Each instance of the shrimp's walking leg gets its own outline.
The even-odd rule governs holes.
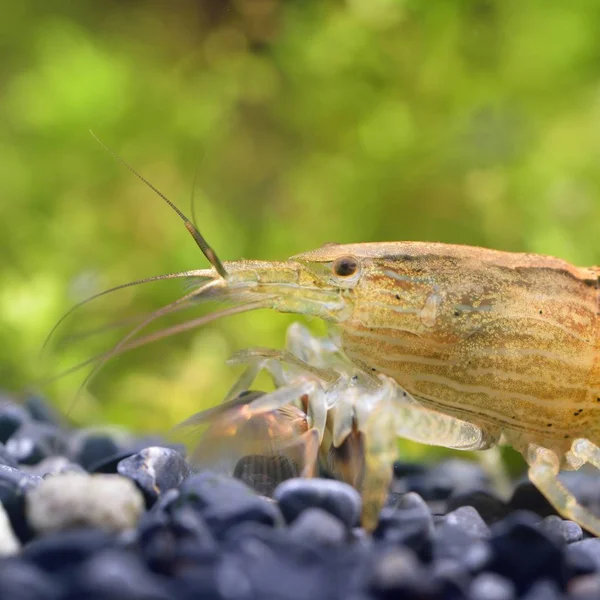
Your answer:
[[[476,425],[445,414],[428,409],[411,399],[404,400],[394,405],[395,420],[397,425],[396,432],[398,436],[420,443],[462,450],[481,450],[490,448],[496,442],[496,437]]]
[[[365,474],[363,485],[363,523],[366,529],[374,529],[377,524],[380,511],[386,500],[393,472],[393,463],[397,456],[396,438],[399,436],[430,445],[435,445],[464,450],[478,450],[490,447],[494,440],[486,431],[472,424],[425,408],[412,399],[405,395],[399,403],[396,395],[385,398],[378,402],[365,426],[366,441]]]
[[[573,520],[595,535],[600,535],[600,519],[583,507],[558,479],[558,475],[560,468],[559,460],[556,454],[552,451],[534,444],[529,444],[526,458],[529,465],[529,478],[560,514],[565,518]],[[600,464],[600,449],[586,439],[577,439],[572,444],[571,453],[573,457],[580,462],[579,467],[584,462],[588,462],[598,468]]]

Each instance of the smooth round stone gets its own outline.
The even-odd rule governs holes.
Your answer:
[[[348,529],[335,517],[330,513],[318,508],[311,508],[302,512],[294,522],[289,526],[289,533],[292,540],[298,542],[311,546],[317,545],[330,546],[336,546],[341,544],[348,539]]]
[[[113,531],[124,530],[135,526],[144,509],[143,497],[133,482],[126,478],[116,475],[86,475],[74,473],[51,476],[26,495],[26,511],[27,519],[32,528],[39,533],[44,534],[55,531],[77,527],[91,526]]]
[[[437,598],[434,594],[437,589],[431,577],[427,574],[414,553],[410,549],[402,547],[390,547],[375,555],[371,565],[373,565],[368,586],[370,590],[376,598]]]
[[[485,539],[491,537],[491,530],[481,517],[475,508],[471,506],[463,506],[447,514],[444,518],[443,522],[448,525],[457,526],[473,538]]]
[[[71,576],[70,593],[73,598],[113,598],[121,600],[171,600],[167,586],[148,570],[146,566],[140,558],[132,553],[117,549],[106,549],[94,555],[81,564],[74,577]]]
[[[447,502],[447,511],[451,512],[462,506],[470,506],[475,508],[485,523],[489,525],[503,518],[509,513],[509,509],[504,501],[498,498],[493,494],[483,490],[474,490],[474,491],[451,495]]]
[[[87,432],[83,435],[79,435],[74,441],[71,453],[72,458],[84,468],[89,471],[91,467],[117,454],[121,450],[116,441],[110,435],[99,432]]]
[[[199,512],[211,530],[217,537],[221,537],[230,527],[245,521],[253,521],[271,526],[280,525],[284,521],[279,508],[275,503],[260,496],[253,490],[241,482],[230,477],[209,472],[203,472],[187,478],[180,487],[180,497],[178,503],[182,505],[187,504]]]
[[[112,455],[103,458],[92,464],[87,468],[88,472],[96,474],[116,474],[117,472],[118,464],[123,460],[135,454],[137,450],[131,449],[122,450]]]
[[[97,553],[108,548],[116,546],[116,539],[114,535],[98,529],[82,528],[68,531],[61,531],[37,538],[25,545],[22,550],[22,557],[26,560],[47,572],[54,574],[64,571],[71,577],[73,568]]]
[[[80,466],[72,462],[67,458],[63,456],[51,456],[44,459],[40,462],[32,466],[24,465],[21,468],[26,472],[32,475],[36,475],[41,477],[45,477],[49,475],[55,475],[70,472],[81,473],[86,474],[85,470]]]
[[[286,521],[291,524],[306,508],[320,508],[330,513],[337,518],[350,530],[358,521],[360,516],[362,505],[360,494],[351,486],[340,481],[314,478],[293,478],[282,483],[275,489],[273,497],[277,501]]]
[[[0,442],[6,443],[10,438],[20,427],[31,419],[27,410],[22,406],[12,401],[6,396],[0,395]]]
[[[475,543],[480,542],[484,543],[481,537],[470,534],[466,529],[459,525],[445,522],[437,526],[434,536],[434,541],[433,550],[434,560],[455,560],[462,563],[464,560],[469,558],[469,554]]]
[[[64,599],[62,587],[52,576],[30,562],[15,558],[0,561],[0,598],[8,600],[60,600]]]
[[[522,600],[563,600],[564,597],[559,587],[553,580],[541,580],[533,582],[531,588],[522,596]]]
[[[558,516],[554,515],[550,515],[544,519],[541,525],[542,530],[559,540],[567,544],[573,543],[579,541],[583,538],[583,532],[581,527],[573,521],[565,520]]]
[[[63,425],[63,420],[55,409],[43,398],[37,395],[32,395],[27,397],[26,398],[24,404],[32,419],[36,421],[60,427]]]
[[[511,512],[524,510],[533,512],[543,517],[557,514],[555,509],[541,493],[534,484],[527,479],[518,483],[508,504],[508,506]]]
[[[9,518],[13,530],[21,542],[25,543],[34,535],[26,519],[25,512],[25,494],[43,482],[42,478],[30,475],[19,470],[2,465],[0,465],[0,500]]]
[[[455,458],[443,461],[431,468],[428,474],[431,480],[443,482],[451,489],[453,494],[464,493],[469,491],[480,490],[489,487],[490,483],[489,479],[479,462],[456,459]]]
[[[178,504],[179,492],[175,490],[168,490],[158,501],[151,510],[143,515],[138,526],[138,540],[141,553],[149,567],[155,572],[172,576],[190,568],[195,564],[200,564],[215,556],[217,552],[217,546],[213,536],[200,514],[190,506]]]
[[[600,572],[600,538],[589,538],[584,540],[578,541],[571,544],[566,548],[566,554],[568,562],[575,566],[577,571],[582,572],[588,572],[595,571]]]
[[[14,468],[18,468],[18,463],[8,451],[3,443],[0,443],[0,465],[2,465]]]
[[[181,484],[190,474],[191,470],[180,453],[172,449],[160,447],[151,447],[120,461],[117,466],[118,473],[134,481],[147,498],[150,504],[154,503],[160,494],[169,489],[178,488]]]
[[[505,519],[492,526],[492,537],[490,541],[494,557],[488,569],[510,579],[514,583],[519,594],[524,593],[534,580],[545,579],[555,582],[559,587],[564,587],[569,574],[569,570],[565,560],[564,550],[562,545],[542,531],[537,525],[536,515],[529,513],[521,513],[517,512],[510,515]]]
[[[565,472],[560,474],[559,478],[567,487],[581,505],[587,508],[594,514],[600,514],[600,478],[596,469],[585,466],[577,471]]]
[[[422,463],[418,463],[399,461],[395,461],[393,467],[394,477],[400,479],[408,476],[417,475],[424,475],[427,471],[427,467]]]
[[[6,444],[6,449],[17,462],[23,464],[34,465],[46,458],[50,456],[60,455],[64,453],[66,449],[66,445],[61,432],[56,426],[46,423],[34,421],[30,421],[23,424],[10,438]]]
[[[0,501],[0,557],[7,556],[17,553],[19,550],[21,545],[12,528],[9,517],[2,504]]]
[[[388,543],[407,547],[416,552],[420,559],[426,561],[430,560],[432,551],[432,543],[434,528],[433,517],[425,501],[416,492],[409,492],[400,498],[394,509],[384,508],[381,513],[378,525],[373,534],[374,540],[383,540]]]
[[[474,577],[470,585],[468,596],[468,600],[516,600],[516,595],[515,585],[510,580],[495,573],[485,572]]]

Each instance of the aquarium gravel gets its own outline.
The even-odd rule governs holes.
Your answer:
[[[260,495],[238,479],[206,471],[193,473],[184,460],[183,449],[158,439],[143,439],[96,430],[66,428],[40,398],[30,398],[23,406],[4,396],[0,408],[0,600],[179,600],[203,599],[234,600],[272,599],[293,600],[345,599],[486,600],[595,600],[600,598],[600,540],[585,533],[576,523],[560,518],[526,478],[516,482],[509,501],[497,496],[479,464],[451,458],[433,466],[398,461],[390,494],[376,530],[369,534],[359,526],[361,498],[351,486],[329,479],[289,479],[275,487],[272,499]],[[583,472],[570,474],[564,479],[590,509],[600,511],[600,477]]]

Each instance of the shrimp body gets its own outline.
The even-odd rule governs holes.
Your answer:
[[[522,453],[529,466],[529,478],[562,515],[600,536],[600,519],[579,505],[557,478],[560,469],[577,469],[586,462],[600,469],[600,398],[599,267],[579,268],[557,258],[438,243],[412,242],[330,244],[280,262],[254,261],[222,262],[190,220],[154,186],[126,165],[176,212],[212,266],[135,281],[102,293],[160,279],[187,278],[195,282],[192,291],[145,317],[115,348],[73,368],[100,361],[86,380],[107,360],[125,351],[204,324],[224,316],[264,308],[323,319],[336,327],[336,339],[315,340],[303,334],[292,336],[285,351],[247,351],[242,361],[249,365],[228,399],[234,404],[199,416],[217,424],[211,431],[225,437],[246,428],[246,438],[260,438],[246,448],[264,450],[266,438],[280,439],[269,451],[272,457],[287,452],[295,438],[302,438],[303,456],[294,451],[293,462],[303,462],[302,474],[311,475],[317,453],[334,456],[333,472],[363,491],[365,527],[374,527],[391,478],[396,435],[420,442],[464,450],[483,450],[503,441]],[[225,301],[233,306],[145,336],[138,335],[150,322],[203,300]],[[272,372],[276,391],[245,401],[234,400],[264,367]],[[286,376],[280,366],[291,362],[296,368]],[[261,421],[246,427],[257,416]]]

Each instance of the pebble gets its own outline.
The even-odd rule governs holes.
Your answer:
[[[0,598],[8,600],[63,600],[63,585],[51,574],[44,571],[35,565],[25,560],[11,558],[0,560]]]
[[[185,479],[190,475],[191,471],[182,455],[178,452],[169,448],[155,447],[150,447],[120,461],[117,466],[118,473],[134,481],[147,499],[147,503],[151,505],[156,501],[160,494],[169,489],[178,488]]]
[[[25,517],[25,494],[42,483],[42,478],[37,476],[30,475],[14,468],[3,465],[0,465],[0,500],[9,518],[12,528],[14,532],[23,544],[33,537],[33,533]]]
[[[112,436],[106,433],[95,431],[85,431],[78,433],[70,443],[70,450],[69,454],[71,458],[85,469],[88,470],[94,465],[98,464],[115,455],[121,450],[119,446]]]
[[[293,465],[267,457],[240,457],[234,478],[210,472],[190,473],[180,449],[165,442],[94,430],[68,431],[41,399],[20,405],[0,399],[0,436],[4,430],[7,443],[0,450],[0,600],[106,600],[194,600],[198,597],[220,600],[252,600],[262,598],[289,600],[392,600],[597,600],[600,596],[600,541],[583,532],[577,523],[559,518],[528,480],[519,481],[508,503],[497,497],[479,464],[452,458],[436,466],[398,461],[386,506],[372,535],[358,526],[362,500],[352,487],[328,479],[296,479]],[[565,481],[590,507],[600,506],[600,486],[596,475],[567,473]]]
[[[230,527],[241,522],[248,521],[256,522],[271,526],[282,524],[283,518],[279,507],[273,502],[260,496],[253,490],[240,481],[232,478],[210,472],[202,472],[186,479],[181,486],[179,503],[188,505],[199,512],[213,533],[218,537],[222,537]]]
[[[463,506],[470,506],[475,508],[485,523],[489,525],[505,517],[511,511],[506,503],[493,494],[488,491],[482,490],[477,490],[453,495],[447,501],[446,507],[449,512]]]
[[[311,508],[302,512],[298,518],[294,520],[289,529],[291,539],[294,541],[312,545],[336,546],[348,539],[348,530],[338,519],[328,512],[318,508]]]
[[[10,438],[24,423],[28,422],[31,418],[27,410],[23,407],[13,402],[5,396],[0,395],[0,442],[5,444]]]
[[[485,572],[474,577],[471,583],[468,594],[469,600],[513,600],[517,597],[515,587],[510,580],[495,573]]]
[[[97,553],[115,545],[115,538],[113,534],[99,529],[85,528],[80,528],[67,531],[58,531],[35,539],[24,546],[21,555],[24,559],[49,573],[57,573],[65,570],[70,576],[73,568]]]
[[[372,571],[369,577],[368,588],[376,598],[420,598],[419,594],[424,598],[432,597],[436,587],[433,581],[426,573],[418,558],[410,549],[402,547],[392,547],[376,554],[374,558]]]
[[[544,519],[541,525],[542,530],[559,540],[567,544],[570,544],[579,541],[583,538],[583,532],[581,527],[576,523],[569,520],[565,520],[558,516],[554,515],[550,515]]]
[[[25,398],[24,406],[33,420],[55,426],[58,428],[62,427],[63,423],[63,419],[53,407],[42,397],[38,395],[30,395]]]
[[[83,563],[75,573],[73,582],[70,587],[73,598],[100,598],[124,600],[170,600],[168,585],[148,570],[141,558],[130,552],[112,548],[103,550],[93,555]]]
[[[427,561],[431,558],[434,528],[433,518],[424,500],[416,492],[409,492],[402,497],[395,508],[383,508],[378,525],[373,534],[374,540],[383,540],[388,543],[407,547],[414,551],[421,559]]]
[[[24,423],[9,439],[6,444],[6,448],[10,455],[20,464],[34,465],[46,458],[64,453],[66,449],[66,444],[61,432],[56,426],[48,423],[36,421],[30,421]]]
[[[589,564],[592,569],[596,571],[600,571],[600,538],[591,538],[575,542],[569,545],[566,550],[566,554],[571,563],[579,565],[584,564]]]
[[[17,553],[21,546],[21,545],[14,532],[9,517],[1,502],[0,505],[0,556],[8,556]]]
[[[92,475],[73,473],[67,473],[47,478],[26,496],[26,512],[28,522],[35,531],[42,534],[54,531],[84,526],[97,527],[108,530],[121,530],[134,527],[144,508],[143,497],[132,482],[126,478],[116,475]]]
[[[471,506],[462,506],[453,511],[448,513],[444,518],[444,523],[449,525],[456,526],[473,538],[488,538],[492,535],[490,529],[481,517],[476,509]]]
[[[358,523],[362,505],[361,497],[353,487],[340,481],[316,478],[312,479],[296,478],[282,482],[274,491],[273,498],[277,501],[286,521],[291,524],[306,508],[319,508],[328,512],[337,518],[349,529]]]
[[[0,443],[0,465],[8,466],[14,468],[18,468],[18,463],[12,455],[8,451],[3,443]]]
[[[517,484],[508,503],[508,507],[511,512],[518,511],[528,511],[533,512],[543,517],[557,514],[554,508],[535,486],[527,478]]]
[[[520,594],[524,593],[535,580],[544,579],[554,582],[561,587],[565,586],[568,574],[562,545],[537,527],[537,516],[530,513],[516,512],[497,523],[492,528],[492,537],[490,541],[493,553],[493,559],[489,569],[511,580]]]

